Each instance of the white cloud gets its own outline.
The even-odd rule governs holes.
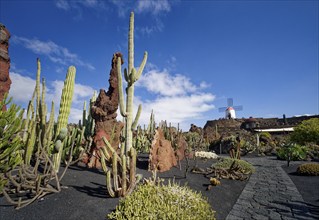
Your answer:
[[[35,87],[35,80],[29,77],[20,75],[20,74],[14,72],[10,72],[10,77],[12,82],[9,94],[13,99],[14,102],[26,108],[28,104],[32,97],[33,92]],[[88,102],[94,93],[94,89],[89,86],[84,85],[76,83],[74,87],[74,94],[73,98],[71,111],[69,119],[69,122],[76,123],[81,119],[84,100]],[[51,106],[51,102],[54,101],[55,109],[55,115],[57,116],[59,109],[60,100],[64,83],[63,81],[55,81],[51,82],[46,82],[47,87],[46,96],[46,100],[48,108],[49,113]]]
[[[154,111],[156,123],[166,120],[167,122],[171,122],[175,127],[178,122],[184,131],[189,129],[190,123],[197,119],[203,119],[205,113],[215,108],[215,107],[212,103],[215,99],[214,95],[202,90],[208,87],[207,83],[203,82],[198,86],[192,83],[190,79],[185,76],[180,74],[176,75],[171,75],[165,68],[163,71],[159,71],[154,65],[149,65],[148,70],[137,82],[136,86],[145,88],[150,94],[154,94],[156,95],[154,99],[146,99],[142,97],[135,97],[134,101],[135,111],[137,110],[137,105],[142,103],[142,113],[139,121],[139,125],[148,124],[150,115],[152,110]]]
[[[171,6],[168,0],[139,0],[136,7],[136,11],[137,13],[141,13],[148,12],[154,14],[152,15],[157,15],[160,13],[164,12],[168,12],[171,10]]]
[[[144,87],[150,92],[158,94],[165,96],[173,96],[182,95],[186,94],[190,92],[195,92],[198,88],[192,83],[191,83],[190,79],[184,76],[179,74],[174,76],[170,75],[168,71],[165,68],[163,71],[159,71],[155,69],[151,70],[144,75],[143,74],[137,83],[137,86],[141,86]]]
[[[19,74],[14,72],[10,72],[10,76],[12,83],[9,91],[9,95],[12,97],[13,97],[14,102],[17,102],[28,103],[32,96],[35,86],[35,80],[29,77],[23,76]]]
[[[95,68],[94,66],[89,63],[83,61],[79,58],[77,54],[71,53],[68,49],[58,45],[55,43],[51,41],[46,41],[48,42],[41,41],[35,38],[33,39],[24,38],[24,37],[13,36],[12,38],[12,42],[18,44],[20,44],[31,51],[36,54],[43,55],[47,56],[52,62],[61,64],[66,66],[69,65],[76,65],[85,67],[90,70],[94,70]]]

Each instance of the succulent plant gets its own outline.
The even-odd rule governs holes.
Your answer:
[[[169,183],[165,185],[160,183],[158,184],[149,184],[147,183],[138,187],[132,194],[121,200],[115,211],[114,211],[108,215],[108,219],[115,219],[119,220],[124,219],[189,219],[214,220],[215,218],[215,212],[211,207],[207,200],[199,193],[194,191],[188,187],[179,185],[175,183]]]
[[[319,176],[319,163],[304,163],[306,164],[299,165],[297,169],[297,173],[301,175],[314,176]]]

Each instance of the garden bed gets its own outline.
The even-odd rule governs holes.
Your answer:
[[[89,169],[81,165],[70,167],[62,181],[62,192],[49,195],[40,200],[36,201],[30,205],[19,210],[15,210],[14,207],[7,203],[4,197],[0,197],[0,219],[54,219],[105,219],[107,214],[114,210],[119,200],[118,198],[110,198],[107,193],[105,178],[104,172],[97,170]],[[191,188],[202,193],[208,200],[216,212],[217,219],[225,219],[240,195],[247,182],[248,181],[225,180],[221,180],[221,184],[208,191],[206,189],[210,181],[201,174],[195,174],[188,172],[187,177],[184,177],[186,163],[184,159],[182,162],[182,171],[178,167],[174,167],[169,171],[157,175],[166,180],[170,179],[172,181],[178,182],[182,185],[186,184]],[[153,174],[147,171],[147,162],[148,158],[144,155],[138,156],[137,173],[141,173],[145,178],[149,177]],[[211,166],[217,160],[197,160],[198,167],[203,168]],[[195,165],[195,160],[190,160],[190,169]]]

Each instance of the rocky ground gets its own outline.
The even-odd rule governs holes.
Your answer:
[[[49,195],[20,210],[16,210],[6,202],[4,198],[0,198],[0,219],[69,219],[105,219],[107,213],[111,212],[116,206],[119,200],[115,198],[108,198],[107,191],[105,185],[105,176],[101,171],[88,169],[82,166],[75,166],[70,168],[67,173],[62,182],[63,188],[60,193]],[[177,166],[167,172],[159,174],[160,177],[166,179],[173,179],[181,184],[186,184],[191,188],[198,191],[201,191],[203,195],[207,197],[209,202],[217,213],[217,219],[233,219],[231,214],[238,203],[238,199],[251,180],[258,182],[259,178],[252,178],[248,181],[222,180],[220,185],[209,191],[206,190],[209,181],[203,175],[188,173],[185,179],[185,160],[182,164],[182,171]],[[319,199],[317,187],[319,183],[318,177],[300,177],[293,174],[296,165],[294,164],[288,169],[284,169],[288,174],[297,187],[300,194],[306,203],[309,203],[310,213],[316,213],[319,207],[318,200]],[[147,157],[140,155],[138,163],[138,173],[142,173],[146,177],[150,177],[151,173],[147,171]],[[201,160],[197,163],[199,167],[205,168],[212,165],[216,160]],[[191,168],[195,165],[195,161],[190,161]],[[307,180],[307,187],[303,187]],[[280,166],[284,166],[283,162]]]

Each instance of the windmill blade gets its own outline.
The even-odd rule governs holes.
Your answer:
[[[222,107],[218,109],[220,113],[221,112],[225,112],[227,109],[227,107]]]
[[[228,97],[227,102],[228,107],[232,107],[233,105],[233,98],[229,98]]]
[[[243,106],[233,106],[234,109],[238,111],[242,111],[243,110]]]

